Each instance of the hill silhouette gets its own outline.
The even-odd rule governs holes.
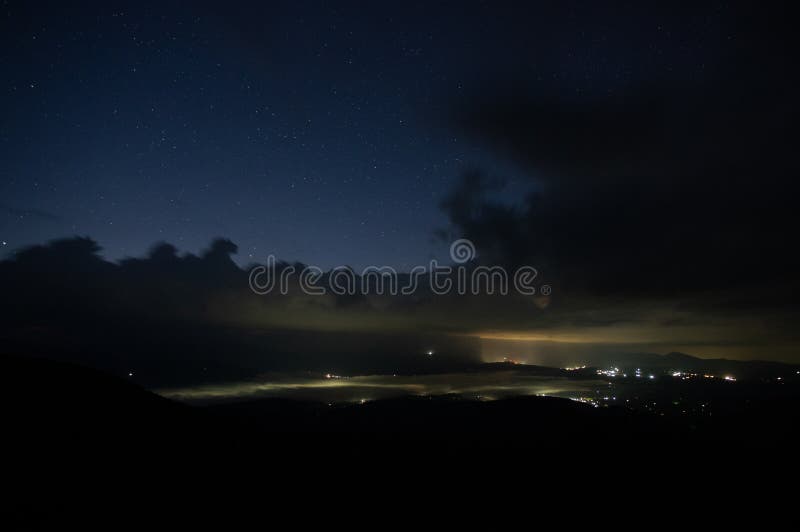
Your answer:
[[[378,465],[383,474],[447,472],[448,478],[499,468],[556,478],[578,478],[582,475],[608,475],[607,468],[627,463],[644,464],[653,469],[664,463],[687,464],[704,477],[710,474],[707,457],[713,455],[713,464],[727,464],[720,472],[730,472],[728,464],[781,472],[799,443],[798,416],[800,401],[796,395],[750,395],[750,389],[738,392],[752,398],[746,410],[736,407],[711,422],[697,418],[661,417],[620,408],[598,408],[564,399],[531,396],[486,402],[454,396],[397,398],[360,404],[331,405],[316,402],[267,399],[200,407],[186,406],[161,398],[124,379],[67,363],[27,357],[2,356],[0,360],[7,465],[3,478],[16,489],[3,503],[23,517],[33,513],[51,524],[64,521],[91,499],[95,516],[125,511],[131,500],[158,499],[164,503],[137,512],[187,513],[185,518],[196,519],[196,501],[204,500],[218,509],[225,500],[216,488],[241,488],[241,475],[280,484],[283,489],[301,490],[318,481],[322,487],[335,474],[363,475]],[[32,511],[31,500],[47,507]],[[723,399],[707,393],[707,401]],[[714,475],[703,484],[720,481]]]

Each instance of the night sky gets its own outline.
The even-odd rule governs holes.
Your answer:
[[[466,166],[487,164],[514,179],[516,170],[448,126],[445,112],[476,84],[476,71],[517,62],[500,39],[506,21],[498,21],[487,41],[478,7],[468,18],[455,8],[338,6],[299,2],[184,9],[160,4],[115,8],[107,4],[39,7],[5,2],[2,9],[3,120],[0,135],[2,159],[2,239],[10,250],[56,237],[88,234],[100,242],[109,258],[143,254],[156,240],[167,240],[184,250],[198,252],[215,236],[227,236],[239,244],[244,262],[270,254],[327,265],[372,263],[409,266],[445,249],[431,243],[431,230],[447,222],[437,204]],[[549,65],[546,75],[577,75]]]
[[[226,247],[202,256],[214,238],[225,237],[238,245],[237,264],[263,262],[268,255],[323,267],[385,265],[405,270],[434,258],[447,262],[449,241],[467,237],[478,247],[477,263],[536,267],[555,292],[547,301],[478,299],[473,301],[357,302],[327,301],[306,313],[299,303],[230,304],[233,294],[211,309],[225,319],[258,326],[420,331],[465,335],[484,340],[484,354],[500,356],[506,344],[492,351],[490,343],[518,339],[553,343],[539,350],[618,349],[664,352],[673,349],[706,356],[798,360],[797,257],[793,251],[796,228],[796,49],[792,19],[782,6],[759,7],[745,2],[713,2],[681,7],[649,2],[615,3],[613,9],[591,2],[325,3],[112,4],[51,5],[5,1],[1,18],[0,237],[3,258],[56,238],[87,236],[96,241],[109,261],[145,256],[156,242],[165,241],[214,263]],[[139,279],[131,264],[119,263],[123,275]]]
[[[687,14],[643,7],[605,12],[589,3],[564,6],[549,2],[523,10],[481,3],[379,5],[299,2],[181,7],[167,3],[118,7],[105,3],[68,6],[2,3],[3,116],[1,133],[0,234],[7,251],[62,236],[91,235],[110,259],[142,255],[155,241],[166,240],[187,251],[198,252],[215,236],[231,237],[240,247],[239,261],[262,260],[267,254],[329,266],[379,264],[407,267],[442,255],[446,248],[430,236],[448,222],[438,205],[464,171],[477,167],[509,182],[501,198],[511,202],[530,187],[517,164],[453,126],[450,116],[456,106],[466,106],[497,79],[527,86],[531,92],[575,102],[601,98],[644,83],[702,81],[719,61],[729,38],[731,13],[721,4]]]

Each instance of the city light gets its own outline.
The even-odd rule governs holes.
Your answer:
[[[597,374],[606,376],[611,377],[616,377],[621,374],[620,369],[616,367],[615,367],[605,370],[597,370]]]

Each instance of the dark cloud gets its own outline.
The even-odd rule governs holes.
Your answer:
[[[734,24],[722,59],[701,79],[669,77],[657,83],[640,82],[616,91],[579,98],[542,91],[536,83],[498,79],[453,113],[454,125],[520,164],[531,178],[533,190],[520,207],[507,207],[487,200],[488,184],[475,174],[468,174],[442,205],[457,232],[475,240],[487,259],[507,264],[530,263],[540,267],[565,289],[606,295],[623,294],[632,297],[672,296],[678,298],[709,291],[736,290],[767,281],[786,287],[793,283],[799,265],[792,245],[797,219],[794,201],[797,191],[798,162],[794,152],[793,127],[799,110],[788,77],[794,66],[788,51],[794,42],[778,12],[772,17]]]
[[[0,332],[4,352],[46,356],[88,364],[124,375],[134,371],[141,383],[164,385],[243,378],[265,371],[310,371],[352,374],[454,371],[480,360],[498,360],[512,352],[534,363],[560,359],[577,364],[593,353],[685,350],[693,353],[753,358],[793,359],[786,346],[796,345],[797,334],[788,308],[776,314],[775,306],[762,304],[755,316],[752,305],[737,306],[734,299],[659,300],[642,298],[599,298],[582,294],[555,292],[552,298],[519,295],[434,295],[424,284],[412,295],[309,295],[300,290],[296,276],[292,277],[286,294],[255,295],[248,285],[249,270],[241,268],[230,258],[237,246],[226,239],[217,239],[201,255],[181,254],[167,242],[155,245],[146,257],[110,262],[101,257],[99,244],[88,238],[72,238],[23,249],[0,264],[0,289],[5,299],[0,311]],[[302,264],[277,263],[276,272],[292,267],[302,270]],[[330,271],[320,281],[330,290]],[[407,285],[408,274],[401,274],[400,285]]]
[[[248,284],[249,270],[240,268],[231,258],[238,246],[226,239],[216,239],[202,255],[180,254],[172,244],[157,243],[146,258],[129,258],[116,263],[101,258],[99,245],[89,238],[78,237],[25,248],[0,264],[0,289],[5,300],[0,313],[0,331],[4,351],[67,359],[124,374],[134,370],[143,383],[160,384],[247,377],[263,371],[294,370],[349,373],[394,373],[457,368],[477,359],[476,339],[444,334],[457,323],[443,315],[432,321],[429,297],[308,295],[299,290],[298,275],[292,276],[289,294],[255,295]],[[299,272],[304,265],[280,263],[276,271],[292,266]],[[329,272],[320,282],[330,290]],[[435,349],[435,360],[426,354]]]

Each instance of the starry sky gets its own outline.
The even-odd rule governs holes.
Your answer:
[[[744,2],[709,2],[678,6],[649,1],[575,2],[374,2],[82,3],[76,6],[4,1],[0,7],[0,107],[0,254],[10,269],[30,274],[37,260],[68,256],[71,249],[91,264],[95,246],[84,239],[33,249],[54,239],[88,235],[101,246],[106,269],[130,279],[130,293],[144,292],[136,268],[162,264],[155,254],[140,264],[125,257],[143,257],[160,240],[203,258],[198,264],[221,264],[231,246],[224,244],[205,253],[213,239],[223,236],[238,245],[238,266],[265,261],[268,255],[321,267],[386,265],[407,271],[434,258],[447,263],[452,239],[469,238],[479,251],[474,265],[535,266],[553,291],[546,301],[485,298],[382,303],[327,300],[315,318],[291,301],[228,305],[241,299],[229,293],[215,308],[221,320],[256,326],[394,330],[458,333],[489,342],[554,342],[559,345],[661,352],[679,350],[705,356],[797,360],[799,264],[794,248],[799,167],[796,155],[796,32],[788,8]],[[183,257],[180,267],[194,268],[194,257]]]
[[[75,233],[94,237],[110,258],[141,254],[157,240],[168,240],[183,250],[198,252],[215,236],[228,236],[240,246],[240,259],[262,259],[269,253],[322,265],[379,263],[405,267],[442,251],[431,238],[432,229],[445,223],[437,203],[467,165],[504,165],[448,127],[440,118],[444,107],[459,97],[474,68],[475,35],[458,36],[466,27],[443,28],[433,19],[417,24],[424,7],[387,9],[291,2],[251,6],[183,8],[168,4],[115,8],[107,4],[40,8],[7,2],[2,6],[4,91],[0,151],[2,159],[0,233],[7,250]]]
[[[4,257],[13,250],[58,237],[87,234],[99,242],[109,259],[142,255],[156,241],[169,241],[183,251],[199,252],[216,236],[228,237],[239,245],[238,261],[263,260],[268,253],[321,266],[383,264],[404,268],[446,255],[447,245],[432,235],[449,223],[439,205],[464,172],[477,167],[505,181],[496,200],[511,205],[533,186],[528,169],[452,124],[452,109],[468,105],[498,79],[523,85],[530,91],[568,101],[590,101],[642,83],[704,78],[724,51],[727,12],[717,5],[685,15],[633,4],[625,10],[605,11],[589,3],[542,2],[522,9],[490,3],[375,3],[266,2],[261,4],[87,3],[69,7],[4,1],[2,5],[0,61],[3,70],[0,135],[0,234]]]

